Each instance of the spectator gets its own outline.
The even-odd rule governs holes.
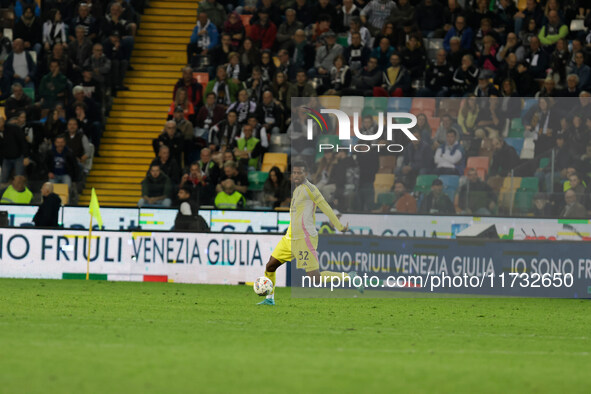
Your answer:
[[[515,61],[519,62],[523,60],[525,56],[525,48],[521,45],[521,41],[519,40],[517,36],[514,32],[509,32],[505,44],[501,46],[497,52],[496,56],[498,61],[501,62],[507,58],[511,54],[515,54]]]
[[[60,71],[59,63],[54,59],[50,64],[50,71],[41,80],[39,87],[39,94],[43,108],[49,109],[54,107],[58,103],[62,104],[65,98],[67,86],[67,78]]]
[[[230,80],[238,86],[240,86],[245,78],[246,74],[246,69],[239,64],[239,56],[238,52],[231,52],[228,56],[228,63],[226,66],[226,71]]]
[[[246,204],[246,200],[242,194],[236,190],[236,187],[232,179],[226,179],[221,182],[221,191],[216,195],[215,202],[215,208],[223,210],[234,210],[244,208]]]
[[[122,4],[116,1],[110,4],[110,13],[106,14],[103,20],[101,30],[104,41],[114,34],[119,35],[121,42],[121,49],[122,57],[129,62],[133,48],[135,32],[137,27],[136,24],[123,18],[123,9]],[[117,30],[117,34],[113,32]]]
[[[422,199],[419,210],[419,213],[428,214],[446,214],[450,215],[454,213],[454,207],[452,202],[448,196],[443,191],[443,182],[439,179],[435,179],[432,183],[430,192]]]
[[[158,165],[152,165],[147,175],[141,183],[142,187],[142,197],[138,203],[138,207],[141,208],[145,206],[154,206],[171,207],[171,199],[170,199],[172,187],[170,179],[163,173]]]
[[[232,48],[234,51],[238,50],[241,42],[245,36],[245,31],[244,26],[239,14],[236,12],[232,12],[228,17],[228,19],[224,22],[222,32],[230,35]]]
[[[236,143],[236,147],[233,151],[236,158],[243,162],[242,167],[248,167],[249,171],[255,171],[258,167],[260,159],[262,155],[262,148],[261,141],[253,136],[253,127],[246,123],[242,128],[243,136],[237,139]]]
[[[54,8],[49,11],[49,17],[43,25],[43,44],[45,51],[49,52],[54,44],[58,43],[63,44],[67,44],[66,31],[66,26],[62,20],[61,12],[57,9]]]
[[[5,124],[4,119],[0,117],[0,157],[2,157],[2,167],[0,183],[7,183],[14,169],[14,176],[25,175],[25,169],[24,160],[27,149],[27,143],[25,139],[25,135],[19,126],[10,123]]]
[[[10,84],[17,83],[28,88],[34,88],[34,80],[36,72],[36,65],[29,53],[24,51],[24,44],[22,39],[18,38],[13,41],[13,51],[7,58],[3,64],[4,68],[3,71],[4,77],[10,80]]]
[[[424,113],[420,113],[416,115],[417,119],[417,123],[412,129],[413,133],[416,130],[419,134],[420,140],[425,142],[429,145],[431,144],[432,128],[428,121],[427,117]],[[406,140],[403,141],[406,142]]]
[[[12,183],[5,189],[0,200],[0,204],[19,204],[28,205],[32,201],[33,195],[31,191],[27,188],[26,183],[26,178],[21,175],[16,175],[13,179]]]
[[[201,183],[207,190],[211,190],[212,194],[211,198],[212,202],[215,191],[215,187],[219,181],[220,173],[220,169],[212,159],[211,161],[212,151],[208,148],[203,148],[200,153],[200,159],[197,163],[199,166],[201,173]]]
[[[349,65],[353,74],[358,75],[367,63],[371,54],[371,50],[366,46],[362,44],[361,35],[357,32],[351,34],[350,43],[348,47],[344,49],[343,56],[345,60],[345,63]]]
[[[416,18],[418,26],[421,31],[423,36],[428,38],[441,37],[443,33],[443,27],[445,22],[443,6],[436,0],[424,0],[416,7]]]
[[[104,54],[103,49],[103,45],[98,43],[93,46],[92,55],[85,61],[83,66],[86,68],[91,68],[93,71],[93,78],[99,82],[110,86],[112,82],[111,74],[111,60]]]
[[[297,69],[302,69],[308,70],[314,66],[315,54],[315,48],[307,42],[304,30],[298,29],[294,34],[289,48],[290,58],[294,68]]]
[[[173,184],[177,184],[180,180],[181,176],[181,170],[179,165],[175,158],[171,156],[170,148],[166,145],[160,145],[158,152],[158,156],[152,160],[149,168],[152,168],[154,166],[158,166],[161,172],[165,174],[170,180]]]
[[[374,57],[370,57],[365,67],[361,70],[360,74],[352,78],[352,84],[353,90],[344,94],[369,96],[373,96],[373,88],[379,85],[383,79],[382,73],[378,67],[378,59]]]
[[[175,159],[177,163],[181,163],[181,155],[183,151],[183,137],[178,129],[175,121],[170,120],[165,123],[164,129],[161,134],[157,138],[152,141],[153,148],[155,155],[158,155],[161,146],[167,146],[170,150],[170,156]]]
[[[62,204],[61,198],[57,194],[53,193],[53,183],[47,182],[42,185],[41,192],[43,197],[43,201],[33,219],[36,227],[58,227],[59,215],[59,211]]]
[[[263,93],[263,99],[261,105],[257,109],[257,118],[263,127],[272,134],[276,134],[282,132],[282,115],[283,111],[279,104],[275,100],[271,91],[268,90]]]
[[[91,56],[93,47],[91,40],[85,36],[85,28],[81,25],[75,26],[75,38],[71,40],[68,46],[68,51],[69,57],[73,71],[78,74],[82,73],[84,64],[89,57]]]
[[[433,138],[433,145],[436,150],[440,145],[445,145],[447,141],[447,133],[450,131],[454,131],[456,134],[456,140],[460,140],[460,136],[462,132],[460,129],[460,125],[457,124],[449,114],[445,114],[441,116],[441,121],[435,134]],[[460,109],[460,115],[463,111],[462,107]],[[474,102],[476,100],[471,100]]]
[[[331,23],[332,19],[329,15],[325,14],[320,14],[317,18],[316,23],[310,25],[305,29],[309,42],[317,47],[321,45],[322,43],[324,33],[328,32],[331,28]]]
[[[404,181],[407,185],[414,185],[417,175],[428,174],[433,170],[433,152],[429,143],[421,138],[419,130],[413,130],[413,135],[418,139],[410,141],[403,151],[403,158],[402,165],[396,169],[396,176]]]
[[[417,213],[417,201],[411,194],[407,192],[405,183],[397,179],[394,185],[394,190],[395,198],[394,202],[393,207],[390,211],[392,212],[412,214]]]
[[[534,80],[532,75],[529,71],[529,64],[525,61],[517,64],[517,70],[518,76],[516,80],[517,91],[521,97],[532,97],[535,93],[537,89],[537,85]]]
[[[235,111],[231,111],[226,114],[226,118],[211,128],[209,132],[208,142],[209,146],[212,151],[222,151],[226,149],[232,149],[236,143],[236,138],[238,138],[240,131],[240,126],[237,120],[237,114]]]
[[[532,208],[534,217],[550,217],[556,215],[553,208],[545,193],[536,193],[533,198],[533,203]]]
[[[34,104],[32,100],[29,96],[25,94],[23,88],[21,84],[17,82],[12,84],[12,95],[7,98],[5,105],[5,114],[8,119],[12,118],[18,115],[19,112],[25,112],[30,115],[35,109]]]
[[[374,90],[374,96],[386,96],[400,97],[408,95],[411,88],[411,79],[410,74],[406,68],[401,63],[400,55],[394,54],[390,58],[390,65],[383,75],[383,82],[381,88],[377,87]]]
[[[174,112],[173,119],[175,123],[177,129],[180,133],[183,139],[184,166],[192,162],[191,157],[194,147],[194,130],[193,125],[189,121],[184,118],[184,111],[182,107],[177,107]],[[178,164],[183,165],[182,162]]]
[[[194,122],[195,118],[195,109],[192,103],[189,98],[187,90],[183,87],[176,90],[175,97],[173,103],[171,103],[168,114],[171,119],[174,114],[174,111],[179,107],[183,109],[184,118],[192,123]]]
[[[410,73],[410,77],[413,79],[419,79],[424,77],[427,59],[426,52],[417,36],[411,35],[404,49],[401,50],[400,56],[404,67],[408,69]]]
[[[44,151],[51,149],[51,147],[55,138],[66,131],[66,123],[65,119],[60,117],[59,111],[58,109],[50,110],[44,122],[43,139],[44,137]]]
[[[179,187],[179,189],[187,188],[191,190],[191,199],[199,204],[209,205],[213,199],[213,189],[208,191],[205,186],[204,180],[198,163],[194,162],[188,167],[188,171],[183,174]]]
[[[73,118],[68,120],[67,127],[67,134],[65,138],[66,146],[69,152],[71,152],[73,156],[77,161],[79,171],[76,172],[81,173],[88,174],[92,166],[93,153],[94,147],[92,147],[86,135],[79,129],[78,120]]]
[[[125,52],[118,30],[113,30],[104,44],[104,49],[105,57],[109,59],[111,64],[111,71],[112,75],[110,78],[112,92],[121,91],[126,91],[130,89],[124,85],[124,78],[129,65],[128,57]]]
[[[317,47],[314,65],[314,68],[310,70],[309,75],[311,77],[319,76],[323,78],[329,78],[330,71],[334,63],[334,59],[338,56],[342,54],[343,50],[342,46],[336,43],[336,34],[331,30],[323,34],[324,43],[325,44]]]
[[[54,183],[63,183],[68,185],[68,189],[71,190],[73,181],[77,179],[78,167],[76,159],[71,151],[66,145],[66,136],[61,135],[55,138],[53,149],[48,154],[46,158],[46,164],[48,171],[49,182]]]
[[[360,16],[363,23],[369,28],[372,35],[378,34],[394,9],[398,8],[394,2],[389,0],[370,0],[360,12]]]
[[[505,143],[502,137],[498,136],[492,139],[492,141],[494,152],[492,160],[489,169],[489,176],[496,176],[505,177],[509,175],[510,171],[517,167],[519,164],[519,157],[513,147]]]
[[[445,36],[443,45],[446,52],[451,52],[451,39],[455,37],[459,38],[459,45],[461,49],[467,50],[471,50],[472,48],[474,37],[474,32],[470,27],[466,25],[466,21],[465,17],[460,15],[456,19],[453,27],[447,32]]]
[[[434,159],[436,166],[436,173],[440,175],[459,175],[463,173],[465,155],[462,147],[457,140],[457,134],[455,130],[448,130],[446,134],[446,144],[438,147],[435,154]]]
[[[311,6],[310,12],[313,19],[321,15],[325,16],[332,22],[336,22],[337,18],[337,11],[333,5],[329,0],[318,0],[314,6]]]
[[[81,2],[78,7],[78,15],[71,21],[69,30],[70,34],[70,42],[79,36],[73,37],[72,35],[76,30],[79,25],[84,29],[84,36],[91,41],[93,41],[96,39],[98,32],[98,24],[96,18],[90,14],[90,8],[88,2]]]
[[[581,181],[579,176],[576,172],[568,175],[568,185],[566,181],[563,188],[563,191],[572,190],[576,193],[577,197],[577,201],[585,205],[586,195],[586,189],[585,185]]]
[[[585,91],[591,89],[591,67],[585,64],[585,57],[583,52],[580,51],[575,54],[575,63],[569,72],[578,76],[579,80],[578,87],[580,90]]]
[[[227,110],[226,113],[233,111],[237,113],[237,120],[240,125],[246,124],[248,118],[252,115],[256,113],[257,104],[248,99],[248,94],[246,89],[241,89],[238,94],[238,100],[230,105]]]
[[[224,32],[221,36],[220,44],[215,46],[210,52],[209,55],[212,64],[216,65],[226,65],[230,59],[230,55],[235,52],[233,49],[231,35]],[[213,74],[212,69],[214,68],[208,67],[208,71],[210,75]],[[233,77],[231,73],[227,71],[231,78]]]
[[[223,106],[216,103],[216,94],[212,92],[207,94],[205,101],[205,105],[200,108],[195,120],[196,127],[195,128],[195,135],[206,140],[209,138],[209,131],[213,125],[217,124],[223,120],[225,116],[225,111]]]
[[[295,96],[300,97],[316,97],[317,95],[316,89],[314,87],[310,82],[308,82],[306,71],[302,69],[296,73],[295,93]]]
[[[547,54],[541,47],[540,41],[538,37],[532,37],[530,41],[530,49],[528,54],[526,55],[525,60],[528,63],[530,72],[534,78],[544,78],[549,65],[549,59]]]
[[[277,32],[276,43],[280,49],[288,49],[292,44],[292,38],[298,30],[301,30],[305,28],[304,24],[296,19],[296,12],[293,8],[288,8],[285,12],[285,21],[279,27]],[[344,0],[350,2],[352,0]]]
[[[13,44],[18,39],[23,40],[21,41],[23,49],[35,51],[39,60],[42,47],[42,25],[38,16],[35,15],[32,6],[26,6],[22,15],[18,19],[14,26],[13,36],[14,38]]]
[[[288,206],[291,199],[291,187],[288,181],[278,167],[274,166],[269,171],[269,176],[265,182],[263,188],[265,204],[273,208],[284,206]]]
[[[243,40],[242,45],[239,51],[240,57],[240,62],[246,70],[247,74],[251,74],[255,66],[259,63],[261,56],[258,48],[254,46],[252,40],[248,37]]]
[[[205,91],[205,95],[211,92],[215,93],[217,98],[217,103],[228,106],[236,100],[236,96],[238,92],[239,88],[233,81],[229,79],[226,70],[225,66],[218,66],[215,79],[210,81],[207,86]]]
[[[348,32],[347,41],[350,46],[353,42],[353,35],[359,34],[359,41],[362,46],[369,49],[371,46],[372,39],[371,35],[369,31],[366,27],[362,26],[360,18],[356,17],[353,17],[349,24],[350,27]]]
[[[395,53],[395,49],[391,46],[389,38],[383,37],[379,42],[379,46],[372,51],[371,57],[376,58],[378,65],[378,69],[381,71],[385,71],[389,67],[389,63],[391,56]]]
[[[444,49],[438,49],[436,56],[436,61],[430,64],[426,71],[425,80],[425,87],[420,90],[417,94],[417,96],[424,97],[446,97],[449,93],[449,86],[450,86],[453,73],[453,67],[449,65],[446,59],[446,53]]]
[[[553,10],[548,12],[547,17],[548,19],[546,24],[542,26],[539,32],[538,37],[541,43],[546,50],[552,51],[554,47],[558,40],[564,38],[568,35],[569,31],[568,27],[562,21],[557,11]]]
[[[451,95],[453,97],[461,97],[474,90],[478,80],[479,69],[474,66],[474,58],[470,55],[464,55],[461,62],[461,66],[455,70],[452,78]]]
[[[580,80],[577,74],[569,74],[566,79],[567,85],[565,89],[562,93],[561,95],[565,97],[579,97],[579,96],[581,92],[579,88],[578,87]]]
[[[78,122],[78,128],[89,138],[92,143],[94,148],[93,151],[95,155],[98,150],[100,146],[100,137],[101,139],[100,129],[95,126],[86,116],[87,108],[84,103],[79,103],[75,105],[75,117]],[[60,106],[58,103],[58,109]]]
[[[199,214],[199,208],[198,201],[195,201],[192,197],[193,189],[188,186],[180,188],[177,195],[179,200],[179,208],[175,220],[174,231],[181,231],[204,232],[209,232],[209,228],[203,218]]]
[[[415,17],[415,7],[410,4],[409,0],[398,0],[398,4],[397,7],[392,9],[389,16],[388,21],[389,22],[396,26],[400,26],[406,23],[410,22],[414,23]]]
[[[296,71],[295,67],[291,62],[288,50],[286,49],[281,49],[278,53],[279,65],[276,72],[286,74],[287,80],[290,82],[295,80],[295,75]]]
[[[562,210],[560,214],[560,218],[583,218],[587,217],[587,213],[584,205],[578,202],[578,198],[576,192],[573,190],[567,190],[564,194],[564,199],[566,204]]]
[[[246,173],[240,171],[237,163],[232,161],[224,162],[223,169],[223,173],[220,179],[220,183],[216,187],[216,191],[219,193],[223,188],[223,182],[228,179],[232,180],[233,185],[233,189],[236,190],[242,194],[246,194],[249,184],[248,178]]]
[[[253,131],[253,136],[261,141],[262,153],[266,152],[269,146],[269,138],[266,130],[258,121],[256,116],[254,114],[248,118],[247,124],[250,125]],[[241,132],[240,138],[244,138],[244,132]],[[234,160],[233,156],[231,160]]]
[[[338,55],[334,60],[333,66],[330,70],[327,88],[329,88],[325,92],[326,95],[341,95],[343,90],[350,85],[351,79],[351,71],[349,67],[346,63],[344,58],[342,55]]]
[[[468,179],[468,182],[461,186],[454,200],[455,211],[459,214],[480,215],[489,215],[496,209],[496,197],[490,186],[481,180],[478,176],[476,169],[470,168],[467,175]]]
[[[276,36],[277,32],[277,28],[275,24],[269,18],[269,9],[263,8],[258,11],[258,15],[259,19],[254,25],[251,25],[250,33],[249,35],[255,44],[264,50],[267,49],[271,49],[275,43]]]
[[[187,63],[193,66],[197,66],[199,58],[208,54],[218,43],[219,38],[217,29],[214,23],[209,20],[207,13],[201,11],[198,15],[198,20],[196,25],[193,30],[190,40],[190,42],[187,46]]]
[[[199,11],[206,14],[213,24],[219,29],[228,18],[223,6],[215,0],[207,0],[202,2],[199,6]]]

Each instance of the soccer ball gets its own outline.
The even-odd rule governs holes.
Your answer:
[[[273,290],[273,285],[272,281],[268,278],[263,276],[258,278],[254,281],[253,288],[255,293],[260,296],[265,296],[271,294]]]

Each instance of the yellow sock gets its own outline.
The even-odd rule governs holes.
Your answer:
[[[349,281],[350,277],[348,273],[340,272],[324,271],[320,273],[322,277],[334,278],[338,278],[344,281]]]
[[[266,298],[273,298],[275,288],[276,280],[276,272],[269,272],[265,271],[265,277],[266,277],[272,281],[273,285],[273,289],[272,293]]]

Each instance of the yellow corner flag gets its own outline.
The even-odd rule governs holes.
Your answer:
[[[95,219],[99,226],[100,229],[103,226],[102,219],[100,212],[100,208],[98,199],[94,188],[92,188],[91,200],[90,201],[89,208],[89,212],[91,216]]]

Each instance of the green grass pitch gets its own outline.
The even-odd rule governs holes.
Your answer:
[[[471,298],[422,299],[412,298],[384,299],[290,299],[289,289],[277,289],[277,307],[260,307],[254,304],[260,300],[249,287],[169,284],[1,279],[0,284],[0,393],[149,393],[206,392],[283,393],[327,392],[344,393],[396,392],[422,393],[448,392],[457,393],[536,392],[588,393],[591,386],[591,303],[587,300],[545,299]]]

